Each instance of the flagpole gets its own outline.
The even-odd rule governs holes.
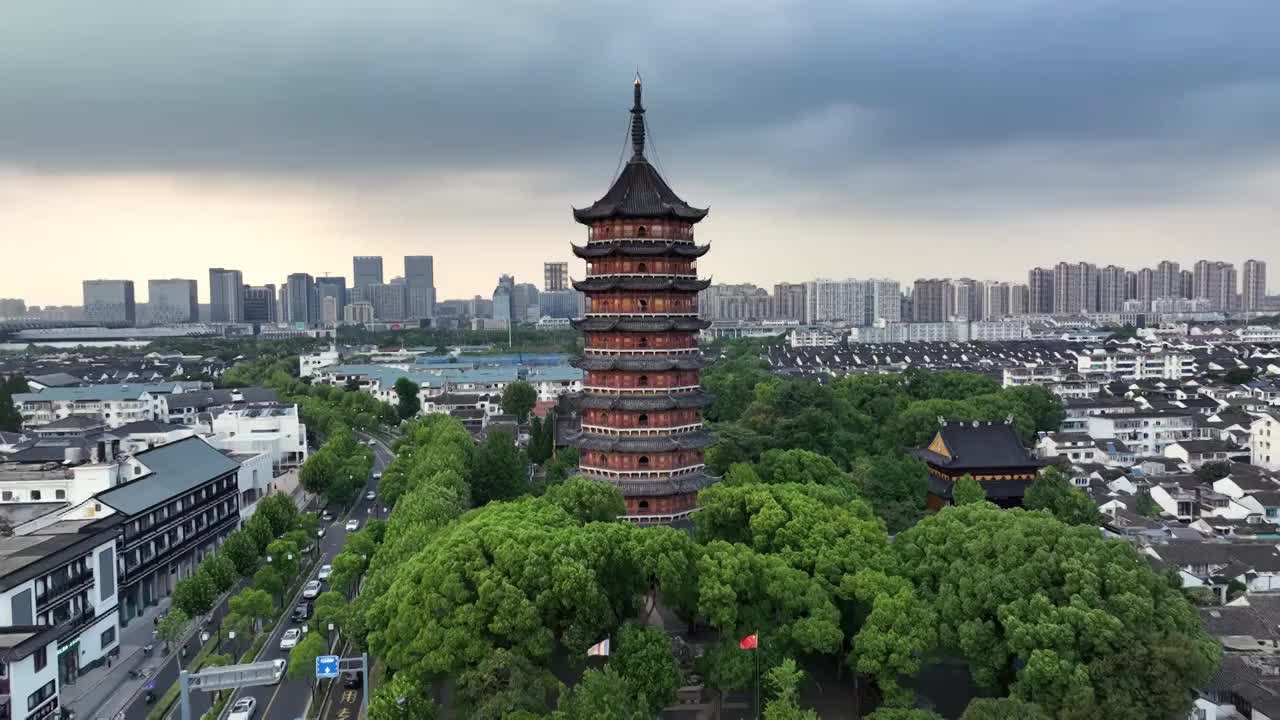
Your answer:
[[[753,654],[754,658],[755,673],[755,714],[756,720],[760,720],[761,715],[760,700],[760,686],[759,663],[759,657],[761,650],[760,637],[757,629],[756,634],[756,643]]]

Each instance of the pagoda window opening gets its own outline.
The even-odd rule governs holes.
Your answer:
[[[637,265],[637,272],[644,273],[648,272],[647,267],[647,263],[642,262]]]
[[[638,460],[638,464],[641,468],[648,469],[650,462],[648,456],[640,456]]]
[[[648,301],[644,299],[640,299],[638,302],[639,308],[641,312],[647,312],[648,308]]]
[[[638,339],[638,347],[644,349],[649,348],[648,338],[643,336]]]
[[[639,226],[637,230],[637,237],[643,238],[647,236],[647,228],[644,226]]]
[[[649,419],[647,414],[640,414],[637,418],[637,422],[640,427],[648,427],[649,423]]]
[[[649,508],[649,502],[646,500],[642,500],[638,502],[638,508],[642,510]]]
[[[649,377],[646,375],[641,375],[638,379],[638,386],[645,387],[649,386]]]

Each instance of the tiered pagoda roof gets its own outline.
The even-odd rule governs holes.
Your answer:
[[[710,279],[652,277],[591,277],[584,280],[572,282],[574,289],[583,292],[596,292],[613,290],[632,291],[657,291],[670,290],[692,292],[704,291],[711,283]]]
[[[582,370],[595,371],[615,370],[628,371],[696,370],[705,367],[705,360],[699,355],[690,355],[674,357],[655,357],[638,355],[634,356],[599,357],[595,356],[580,357],[569,361],[572,366]]]
[[[702,472],[697,472],[670,478],[639,480],[608,480],[625,495],[636,495],[648,497],[657,497],[695,493],[719,480],[720,479]]]
[[[713,436],[705,430],[674,435],[656,436],[622,436],[604,435],[585,432],[578,436],[576,443],[579,448],[586,450],[595,450],[617,452],[669,452],[684,449],[704,449],[714,442]]]
[[[585,259],[593,259],[617,255],[633,257],[651,257],[668,255],[695,258],[705,255],[711,249],[709,244],[699,246],[689,242],[666,241],[658,242],[632,242],[626,242],[591,244],[584,246],[572,245],[574,256]]]
[[[605,332],[612,331],[650,333],[674,330],[681,331],[697,331],[710,327],[711,321],[690,317],[625,318],[621,317],[587,317],[570,321],[571,325],[578,330],[588,332]]]
[[[581,399],[581,407],[585,409],[596,409],[642,411],[656,411],[678,409],[704,408],[710,405],[712,398],[699,390],[687,393],[658,395],[606,395],[584,394]]]
[[[641,100],[642,88],[638,75],[634,87],[631,129],[633,148],[633,156],[605,195],[586,209],[573,209],[574,218],[580,223],[587,224],[603,220],[633,218],[647,219],[670,218],[695,223],[704,218],[710,210],[692,207],[679,197],[675,193],[644,156],[645,135],[644,110]]]

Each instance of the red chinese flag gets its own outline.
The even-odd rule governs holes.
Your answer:
[[[747,636],[740,641],[740,649],[745,650],[753,650],[757,648],[757,642],[758,638],[756,633]]]

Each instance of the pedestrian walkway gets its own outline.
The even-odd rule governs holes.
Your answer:
[[[60,689],[60,701],[62,706],[75,712],[77,717],[90,720],[99,716],[110,717],[114,714],[99,713],[110,700],[116,700],[121,705],[143,688],[148,678],[131,676],[129,672],[151,670],[152,674],[168,659],[162,655],[161,643],[154,639],[156,618],[168,609],[171,600],[165,598],[120,629],[119,653],[109,665],[102,665],[81,675],[72,683],[63,684]],[[145,654],[144,647],[153,644],[153,652],[149,655]]]

